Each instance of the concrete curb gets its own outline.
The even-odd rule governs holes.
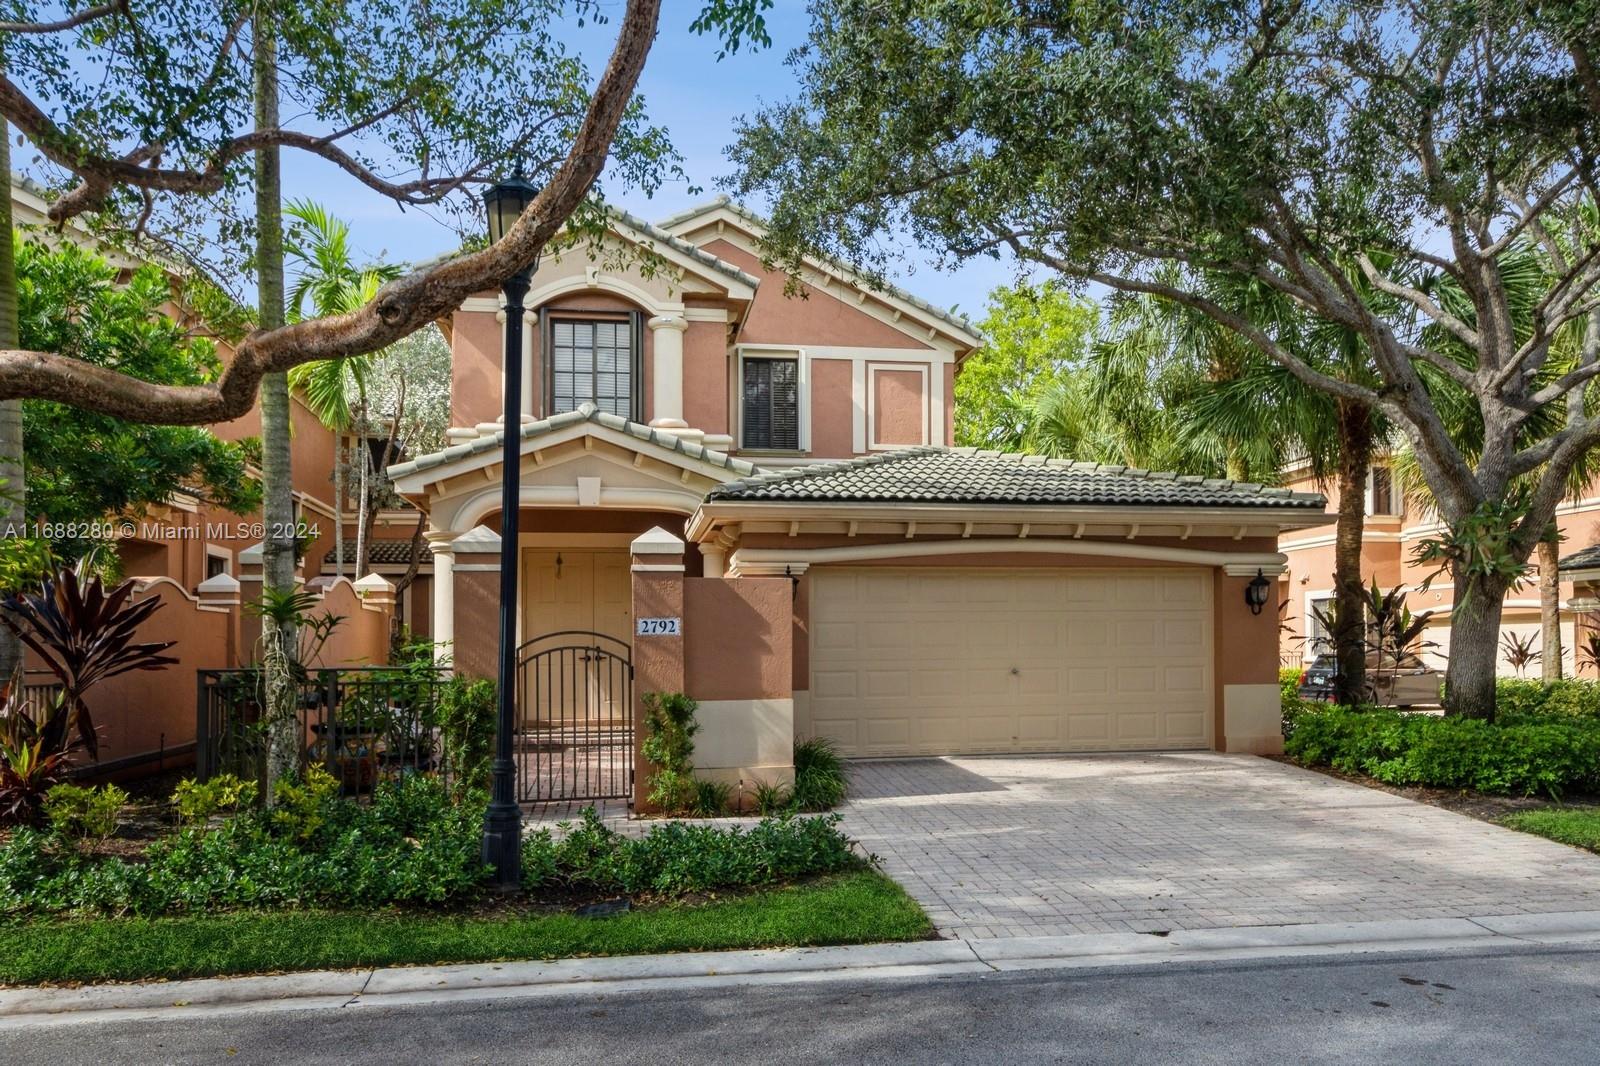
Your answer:
[[[337,971],[155,983],[95,985],[72,989],[16,988],[0,990],[0,1029],[152,1018],[172,1019],[201,1014],[405,1005],[438,1001],[561,996],[577,990],[613,994],[661,988],[701,987],[994,974],[1001,972],[1376,953],[1474,949],[1522,944],[1600,944],[1600,911],[1178,931],[1163,936],[1136,933],[940,941],[802,949],[760,950]]]

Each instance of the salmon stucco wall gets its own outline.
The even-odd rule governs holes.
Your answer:
[[[739,338],[743,343],[858,346],[921,349],[929,348],[905,332],[868,314],[827,291],[805,283],[798,294],[786,295],[787,276],[781,271],[765,269],[760,257],[726,239],[718,238],[701,243],[702,249],[758,277],[761,282]]]
[[[1246,602],[1245,591],[1254,575],[1234,577],[1219,569],[1215,571],[1214,605],[1215,701],[1214,744],[1219,751],[1270,754],[1282,753],[1281,692],[1278,682],[1278,617],[1270,607],[1255,615]]]
[[[690,426],[710,434],[725,434],[730,432],[729,407],[729,360],[726,324],[717,322],[690,321],[684,337],[683,418]]]
[[[889,369],[870,367],[873,402],[870,444],[875,447],[919,445],[927,443],[926,434],[928,403],[925,368],[907,369]]]
[[[452,349],[451,425],[467,427],[494,420],[500,413],[500,385],[503,342],[503,327],[497,322],[495,313],[487,311],[458,311],[453,314]]]
[[[811,453],[817,457],[842,458],[855,455],[853,434],[852,362],[842,359],[810,359],[809,364],[811,378],[810,389]]]

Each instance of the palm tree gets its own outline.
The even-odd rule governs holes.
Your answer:
[[[1376,445],[1389,431],[1377,413],[1365,405],[1335,399],[1302,383],[1280,364],[1265,359],[1236,333],[1189,309],[1151,296],[1122,301],[1113,320],[1118,330],[1112,341],[1096,350],[1099,389],[1095,400],[1099,408],[1137,412],[1146,407],[1167,421],[1167,429],[1149,439],[1170,438],[1173,456],[1187,457],[1186,470],[1220,470],[1234,480],[1274,481],[1286,456],[1303,459],[1318,482],[1333,478],[1338,486],[1333,607],[1329,632],[1339,664],[1336,683],[1340,702],[1358,702],[1366,692],[1365,584],[1361,570],[1366,487]],[[1371,380],[1365,346],[1353,333],[1309,319],[1282,298],[1251,282],[1209,274],[1200,282],[1207,297],[1242,314],[1329,373],[1352,380]],[[1153,422],[1150,414],[1134,419],[1134,431]]]
[[[398,266],[381,264],[357,268],[352,261],[349,225],[309,199],[289,201],[283,209],[292,221],[287,243],[288,256],[297,263],[296,280],[287,301],[291,321],[305,316],[320,317],[353,311],[369,302],[383,283],[399,275]],[[360,440],[349,454],[358,465],[358,514],[355,576],[360,577],[366,568],[367,550],[366,535],[371,492],[371,454],[364,441],[369,424],[368,385],[374,363],[381,353],[301,364],[290,372],[289,384],[300,391],[319,421],[338,435],[334,473],[336,498],[335,551],[341,575],[346,562],[342,516],[345,497],[346,461],[342,434],[356,428]]]
[[[0,180],[6,184],[0,195],[0,349],[16,349],[19,345],[18,305],[15,260],[15,240],[12,212],[9,125],[0,118]],[[0,400],[0,483],[0,520],[8,526],[19,526],[25,522],[22,400]],[[22,647],[16,636],[8,630],[0,633],[0,684],[9,682],[22,664]],[[22,530],[16,529],[6,535],[21,536]]]

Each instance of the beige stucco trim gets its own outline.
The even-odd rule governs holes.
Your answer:
[[[1275,684],[1234,685],[1223,686],[1223,711],[1224,743],[1226,751],[1259,754],[1281,754],[1283,750],[1280,686]]]
[[[1003,539],[987,538],[983,540],[914,541],[807,549],[768,549],[740,548],[729,558],[729,573],[733,576],[767,576],[799,573],[814,565],[852,563],[953,556],[980,556],[1000,553],[1070,555],[1134,559],[1200,566],[1247,568],[1252,575],[1256,569],[1281,569],[1286,559],[1279,553],[1231,553],[1120,541],[1115,542],[1052,538]]]
[[[1307,528],[1328,520],[1324,512],[1307,509],[1265,506],[1245,508],[1132,508],[1040,505],[1020,506],[977,504],[883,503],[862,504],[837,501],[767,503],[763,501],[707,501],[697,509],[686,530],[690,541],[707,540],[717,528],[731,522],[748,523],[768,520],[786,523],[816,521],[833,523],[882,521],[900,523],[941,524],[1028,525],[1036,529],[1047,526],[1116,525],[1153,531],[1157,526],[1187,529],[1190,536],[1276,536],[1281,530]]]
[[[696,718],[701,727],[695,738],[694,764],[697,773],[712,769],[767,768],[791,768],[795,733],[793,700],[788,698],[699,701]]]

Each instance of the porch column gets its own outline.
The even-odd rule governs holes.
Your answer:
[[[652,769],[643,757],[643,695],[656,692],[685,692],[684,647],[684,564],[685,542],[659,526],[636,538],[631,544],[632,608],[637,630],[645,627],[656,631],[633,636],[635,750],[634,809],[644,810]],[[676,632],[669,632],[675,622]]]
[[[454,541],[461,535],[455,531],[429,531],[424,534],[433,559],[432,605],[431,630],[434,643],[434,658],[437,665],[447,668],[451,661],[454,636],[454,614],[455,606],[453,573]]]
[[[464,637],[451,646],[453,669],[459,675],[492,679],[498,672],[497,642],[494,636],[499,607],[500,551],[501,537],[492,530],[482,525],[456,537],[452,545],[453,559],[450,567],[454,604],[451,631]]]
[[[707,578],[720,579],[725,578],[727,550],[720,542],[713,541],[698,543],[698,548],[703,560],[703,576]]]
[[[670,430],[679,430],[689,428],[683,417],[683,382],[684,334],[688,327],[687,321],[682,314],[665,314],[650,318],[647,323],[652,333],[653,356],[652,377],[653,417],[649,423],[652,427]]]

